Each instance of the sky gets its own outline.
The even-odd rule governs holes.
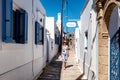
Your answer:
[[[63,19],[63,23],[64,31],[67,32],[71,33],[74,32],[76,27],[78,27],[78,25],[75,27],[70,28],[70,27],[67,28],[66,24],[69,20],[74,19],[80,19],[80,14],[85,4],[86,0],[65,0],[66,2],[66,4],[64,4]],[[46,11],[46,16],[51,17],[55,17],[55,21],[57,21],[57,15],[60,11],[61,14],[62,6],[62,0],[40,0],[40,1],[45,9]]]

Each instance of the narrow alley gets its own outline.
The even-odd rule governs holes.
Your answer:
[[[51,62],[51,63],[46,66],[43,72],[37,80],[88,80],[86,79],[85,78],[83,74],[81,74],[79,67],[79,65],[76,59],[75,54],[75,50],[73,47],[70,51],[70,56],[69,56],[66,69],[63,68],[63,66],[61,56],[60,54],[56,55],[52,61]]]
[[[0,80],[120,80],[120,0],[0,0]]]

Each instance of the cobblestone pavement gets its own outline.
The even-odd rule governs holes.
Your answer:
[[[75,54],[74,50],[70,50],[70,54],[67,64],[67,68],[64,70],[63,68],[61,56],[56,56],[54,60],[48,65],[46,67],[43,72],[38,79],[39,80],[84,80],[86,79],[82,79],[82,76],[84,75],[81,74],[79,69],[78,66],[75,56]]]

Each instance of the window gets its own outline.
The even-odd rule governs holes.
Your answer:
[[[59,46],[59,36],[57,36],[56,32],[55,35],[55,44],[58,44]]]
[[[88,31],[86,31],[85,34],[85,49],[88,49]]]
[[[44,44],[44,27],[41,26],[39,22],[36,21],[35,24],[35,44],[38,45]]]
[[[55,32],[55,44],[57,44],[57,34]]]
[[[16,38],[16,13],[13,9],[13,40],[17,39]],[[18,25],[20,25],[19,23]]]
[[[28,35],[27,37],[28,33],[28,15],[26,11],[24,10],[15,10],[17,11],[13,11],[13,40],[17,43],[27,43],[28,37],[27,39]],[[14,20],[15,20],[15,21],[14,22]]]
[[[28,42],[28,13],[24,10],[23,9],[19,10],[13,10],[12,7],[12,2],[13,4],[12,0],[4,0],[4,4],[5,10],[3,10],[3,18],[4,16],[3,21],[2,36],[2,40],[5,42],[12,43],[10,42],[21,43],[23,44]]]

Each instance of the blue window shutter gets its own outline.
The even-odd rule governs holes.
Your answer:
[[[5,9],[4,7],[5,11],[5,28],[3,28],[3,34],[4,32],[6,33],[2,35],[4,36],[3,40],[4,39],[3,41],[8,42],[13,42],[12,35],[12,31],[13,33],[12,28],[12,2],[13,4],[12,0],[5,0]]]
[[[59,38],[58,36],[57,39],[57,43],[58,45]]]
[[[20,24],[21,24],[20,29],[20,43],[27,43],[28,41],[28,14],[24,9],[21,14],[21,20],[22,20]]]
[[[44,17],[43,22],[42,33],[42,44],[44,44],[44,39],[45,31],[44,33],[45,27],[45,19]]]
[[[28,14],[25,10],[24,16],[25,14],[25,22],[24,35],[24,40],[26,44],[28,41]]]
[[[5,41],[6,37],[6,33],[5,20],[5,10],[6,6],[4,5],[6,5],[5,0],[2,0],[2,41]]]
[[[20,11],[18,10],[16,10],[16,43],[20,43]]]
[[[58,44],[58,37],[56,37],[56,44]]]
[[[60,38],[58,36],[58,46],[59,44]]]
[[[42,32],[42,26],[40,24],[40,30],[39,34],[40,44],[42,44],[42,37],[43,33],[42,35],[43,30]]]
[[[55,45],[56,43],[56,33],[55,35]]]
[[[58,46],[60,43],[60,38],[58,36]]]
[[[44,44],[44,27],[42,27],[42,44]]]
[[[57,44],[57,35],[55,33],[55,44]]]
[[[58,43],[58,36],[57,38],[57,45]]]
[[[40,31],[39,33],[40,29],[40,25],[36,20],[35,25],[35,44],[40,44]]]

